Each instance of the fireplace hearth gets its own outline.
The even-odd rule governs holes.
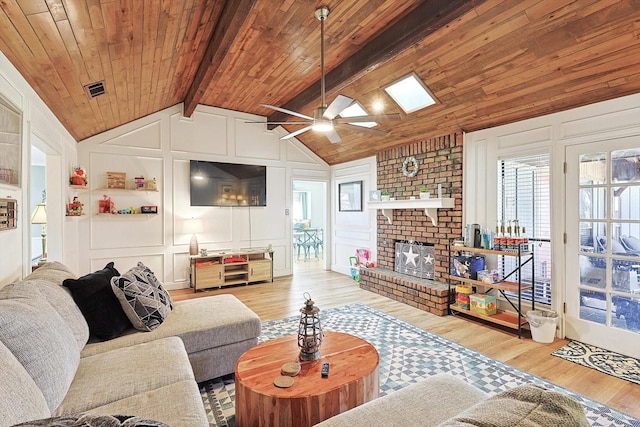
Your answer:
[[[407,241],[400,240],[395,242],[395,260],[394,271],[423,279],[433,279],[435,272],[435,245],[423,242]]]

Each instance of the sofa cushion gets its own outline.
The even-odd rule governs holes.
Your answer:
[[[100,415],[81,414],[77,415],[64,416],[31,421],[19,424],[13,427],[82,427],[169,427],[167,424],[149,419],[140,417],[117,415]]]
[[[178,336],[183,340],[186,349],[189,354],[258,337],[261,331],[261,321],[257,315],[233,295],[229,294],[223,294],[176,302],[173,311],[161,326],[150,332],[143,334],[137,333],[125,334],[109,342],[88,343],[82,351],[84,357],[124,346],[128,346],[165,337]]]
[[[73,379],[79,364],[80,355],[74,335],[57,313],[45,300],[37,298],[17,298],[13,299],[0,300],[0,340],[11,352],[33,379],[44,396],[51,411],[55,409],[63,399]]]
[[[11,425],[35,418],[49,417],[51,414],[45,398],[38,386],[33,379],[8,348],[0,342],[0,396],[4,396],[0,400],[0,424],[5,425]]]
[[[316,425],[318,427],[341,427],[345,426],[356,427],[385,426],[433,426],[455,415],[486,398],[485,393],[460,379],[448,374],[438,374],[369,402],[332,417]]]
[[[193,380],[176,382],[162,387],[144,392],[86,411],[86,413],[98,414],[113,413],[128,413],[161,421],[173,427],[210,427],[198,387]]]
[[[575,400],[566,395],[531,384],[527,384],[505,391],[478,403],[469,409],[442,423],[439,427],[508,427],[515,426],[526,427],[549,426],[578,427],[586,427],[590,425],[586,418],[583,407]]]
[[[64,280],[75,277],[63,264],[56,262],[48,262],[22,280],[8,285],[0,289],[0,299],[17,298],[44,298],[60,316],[73,333],[76,339],[79,351],[83,348],[89,338],[89,331],[87,323],[82,313],[74,301],[69,290],[61,285]]]
[[[81,359],[76,375],[63,401],[54,411],[53,415],[83,413],[91,409],[123,399],[176,382],[188,380],[195,382],[186,352],[181,340],[177,336],[110,351]],[[139,415],[141,414],[123,409],[101,413],[119,413]]]
[[[124,312],[120,303],[112,291],[110,281],[112,277],[119,275],[112,261],[101,270],[88,274],[77,279],[65,279],[62,284],[70,290],[74,300],[85,317],[91,334],[101,340],[107,340],[115,338],[131,327],[131,323]]]
[[[135,328],[144,331],[150,331],[158,327],[171,312],[173,305],[170,295],[162,286],[151,270],[139,261],[137,265],[121,276],[116,276],[111,279],[112,290],[118,299],[125,313]]]

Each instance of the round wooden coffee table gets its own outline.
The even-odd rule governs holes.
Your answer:
[[[373,399],[379,397],[379,356],[377,350],[365,340],[345,333],[335,332],[325,332],[320,351],[321,359],[309,362],[300,362],[301,372],[293,378],[294,382],[290,388],[279,388],[274,385],[274,379],[281,375],[281,368],[284,363],[297,361],[299,350],[297,344],[297,336],[290,336],[265,342],[250,349],[237,360],[235,371],[235,402],[236,412],[235,419],[237,427],[256,426],[310,426]],[[330,372],[327,378],[321,378],[321,369],[323,362],[330,362]]]

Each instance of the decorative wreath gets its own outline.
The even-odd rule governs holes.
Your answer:
[[[419,167],[418,162],[415,157],[411,156],[405,158],[403,162],[402,167],[403,174],[407,177],[413,177],[417,174],[418,170]],[[408,168],[409,164],[412,164],[412,168],[409,172]]]

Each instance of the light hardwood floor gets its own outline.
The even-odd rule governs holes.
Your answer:
[[[414,325],[542,378],[595,400],[609,405],[640,419],[640,386],[555,357],[551,353],[566,344],[566,340],[557,339],[551,344],[536,343],[527,334],[520,340],[514,331],[500,329],[496,326],[456,316],[440,317],[361,289],[351,277],[320,269],[318,262],[296,262],[293,276],[276,278],[274,282],[232,287],[194,293],[189,289],[170,291],[174,301],[224,293],[233,294],[259,315],[263,322],[299,314],[299,310],[304,304],[304,293],[308,291],[320,310],[352,303],[364,303]]]

